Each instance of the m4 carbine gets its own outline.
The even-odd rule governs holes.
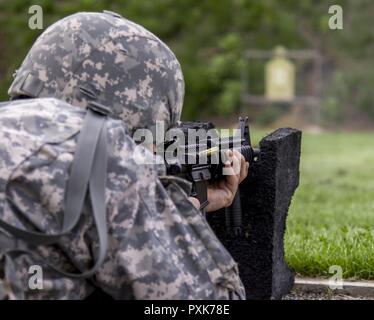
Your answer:
[[[205,208],[208,204],[207,193],[209,183],[220,180],[224,178],[224,173],[225,151],[230,150],[236,150],[240,152],[251,166],[259,154],[259,150],[251,147],[250,131],[247,117],[245,118],[240,117],[238,128],[235,135],[227,137],[220,137],[213,124],[209,122],[180,122],[176,129],[182,130],[184,138],[182,144],[174,135],[171,139],[164,141],[164,158],[167,170],[167,174],[179,176],[191,181],[193,185],[191,196],[196,197],[201,203],[200,209],[205,215]],[[234,236],[241,235],[242,215],[239,189],[232,203],[225,211],[227,231]]]

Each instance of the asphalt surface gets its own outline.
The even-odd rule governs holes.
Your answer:
[[[322,293],[308,292],[292,292],[284,297],[283,296],[283,300],[374,300],[374,297],[352,296],[342,294],[326,293],[320,292]]]

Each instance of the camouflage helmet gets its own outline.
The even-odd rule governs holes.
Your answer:
[[[180,120],[184,94],[184,81],[180,65],[170,48],[149,31],[113,12],[105,11],[103,13],[83,12],[74,14],[55,23],[43,32],[33,45],[21,66],[16,72],[14,80],[8,92],[11,97],[55,97],[76,106],[87,107],[90,101],[95,101],[110,108],[113,115],[123,120],[131,133],[138,128],[154,129],[156,121],[165,121],[165,130]]]

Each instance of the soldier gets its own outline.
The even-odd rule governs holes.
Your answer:
[[[245,295],[236,264],[217,238],[197,208],[199,204],[197,200],[188,198],[191,186],[184,180],[165,175],[164,167],[152,163],[139,165],[133,155],[136,145],[131,136],[137,128],[146,128],[154,132],[156,121],[163,121],[168,129],[179,120],[183,103],[184,83],[180,65],[171,50],[149,31],[115,13],[105,11],[104,13],[78,13],[63,19],[49,27],[36,41],[16,74],[9,91],[13,101],[2,103],[0,109],[0,299],[84,299],[98,287],[112,297],[118,299],[244,299]],[[209,190],[209,205],[206,211],[212,211],[230,204],[241,180],[246,177],[248,166],[238,154],[234,153],[232,163],[225,166],[240,165],[240,170]],[[42,271],[34,275],[33,270]]]

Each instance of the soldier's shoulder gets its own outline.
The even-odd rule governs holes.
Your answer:
[[[73,106],[63,101],[52,98],[38,98],[34,99],[23,99],[1,103],[0,106],[0,130],[4,132],[6,131],[13,136],[22,134],[30,137],[36,137],[43,140],[52,142],[63,141],[73,134],[81,129],[85,112],[85,110],[81,108]]]
[[[0,104],[0,110],[4,112],[11,111],[15,112],[24,110],[24,109],[28,110],[31,115],[34,112],[41,112],[51,110],[62,110],[66,112],[81,113],[85,112],[80,108],[74,107],[74,106],[64,101],[54,98],[31,98],[29,99],[19,99],[10,101],[2,102]]]

